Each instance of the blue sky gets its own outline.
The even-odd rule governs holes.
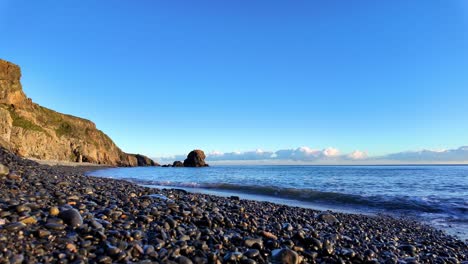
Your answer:
[[[0,57],[22,66],[24,90],[35,102],[58,111],[91,119],[125,151],[143,153],[154,157],[181,154],[196,148],[222,152],[247,151],[259,148],[273,151],[308,146],[319,149],[337,148],[344,153],[360,150],[376,156],[408,150],[433,149],[455,149],[468,143],[468,5],[466,0],[440,1],[425,0],[359,1],[144,1],[117,0],[46,1],[0,0]]]

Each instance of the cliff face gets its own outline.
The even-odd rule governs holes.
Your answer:
[[[24,93],[20,82],[21,72],[18,66],[0,59],[0,146],[6,147],[20,156],[48,160],[87,162],[117,166],[151,166],[158,165],[150,159],[141,155],[128,154],[119,149],[111,139],[101,131],[97,129],[94,123],[88,120],[56,112],[32,102]]]

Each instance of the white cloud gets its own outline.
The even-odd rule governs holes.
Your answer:
[[[334,157],[339,155],[339,150],[335,148],[330,147],[323,150],[323,155],[327,157]]]
[[[369,156],[366,151],[356,150],[350,153],[342,153],[336,148],[330,147],[323,149],[318,149],[305,146],[294,149],[285,149],[274,151],[267,151],[260,149],[249,151],[222,152],[218,151],[213,151],[207,154],[207,162],[224,162],[229,161],[233,164],[238,163],[246,163],[253,164],[257,163],[284,164],[359,164],[383,164],[420,163],[468,163],[468,147],[466,146],[456,149],[411,151],[395,153],[381,156]],[[162,164],[171,163],[176,160],[185,160],[185,155],[171,156],[173,157],[155,158]]]
[[[358,150],[356,150],[351,153],[347,155],[348,158],[354,160],[360,160],[367,159],[368,157],[368,156],[367,152],[362,151]]]

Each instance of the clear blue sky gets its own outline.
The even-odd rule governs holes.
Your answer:
[[[360,148],[374,155],[423,148],[455,148],[468,143],[468,1],[464,0],[318,1],[182,1],[118,0],[42,1],[0,0],[0,57],[22,66],[24,90],[35,102],[55,110],[91,119],[125,151],[160,156],[185,153],[194,148],[224,151],[247,150],[259,148],[273,150],[306,146],[321,148],[333,146],[346,153]]]

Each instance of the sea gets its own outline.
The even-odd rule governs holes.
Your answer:
[[[88,173],[93,176],[127,180],[142,185],[157,188],[177,188],[192,192],[223,196],[238,196],[243,199],[249,199],[323,210],[372,215],[387,215],[419,221],[431,225],[463,240],[468,240],[468,166],[456,165],[439,166],[434,165],[426,166],[263,166],[215,166],[203,168],[176,168],[150,167],[114,168],[95,171]]]

